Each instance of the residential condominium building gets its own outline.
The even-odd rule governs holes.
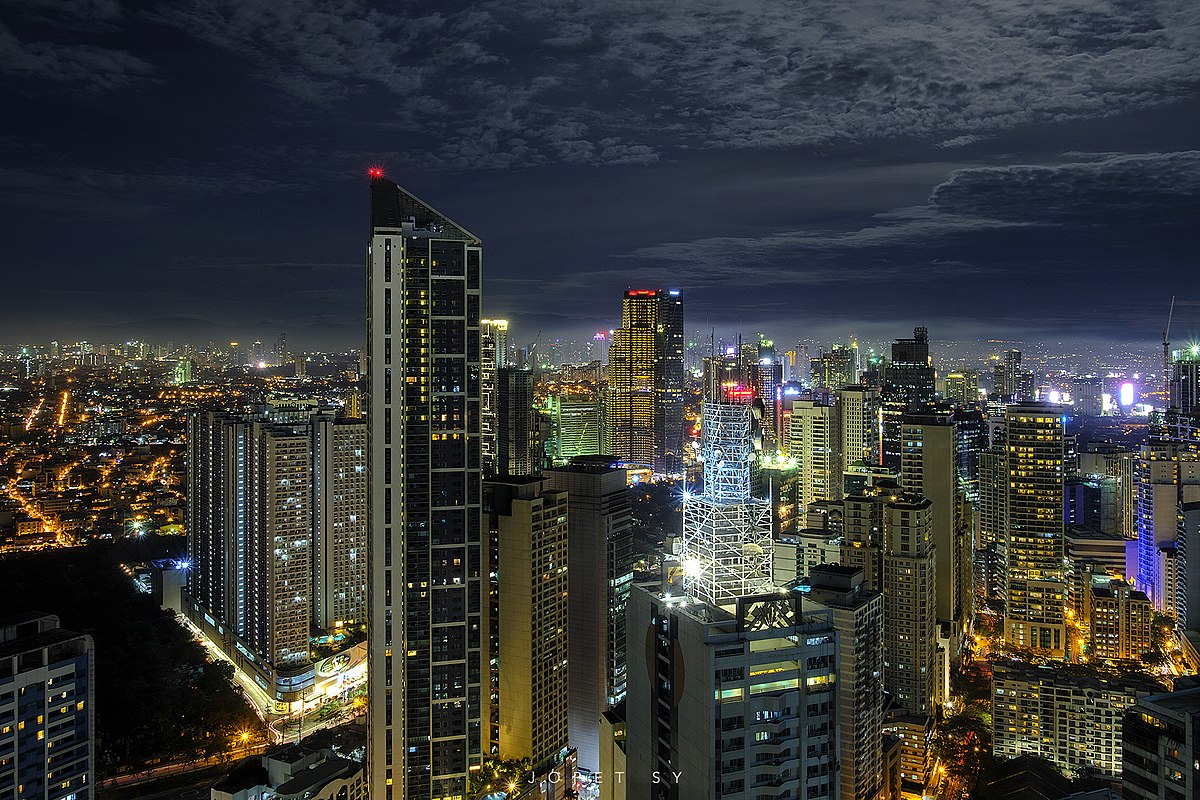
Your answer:
[[[311,425],[313,488],[312,498],[313,520],[313,623],[318,629],[330,630],[366,623],[367,529],[367,484],[366,461],[367,434],[365,420],[337,417],[329,411],[313,415]]]
[[[478,238],[374,170],[371,181],[371,234],[367,250],[367,412],[370,485],[369,518],[368,792],[373,800],[425,800],[466,796],[469,774],[482,760],[483,652],[481,611],[483,606],[480,417],[480,300],[482,245]]]
[[[1066,417],[1061,406],[1023,401],[1006,407],[1003,474],[1007,476],[1007,490],[1004,505],[1005,610],[1004,636],[1010,644],[1041,649],[1061,657],[1067,650],[1063,499],[1067,456],[1064,432]]]
[[[787,455],[796,462],[799,475],[799,503],[805,509],[820,500],[836,501],[842,498],[842,468],[841,428],[838,405],[827,404],[818,399],[795,399],[791,405]]]
[[[315,678],[310,656],[313,586],[312,444],[308,422],[272,421],[269,413],[245,414],[198,409],[188,414],[187,427],[189,500],[186,515],[191,568],[183,601],[184,613],[285,711],[311,690]]]
[[[92,637],[60,629],[58,616],[34,613],[0,620],[0,798],[7,800],[90,800],[94,796],[95,744],[93,701],[94,693],[94,649]]]
[[[598,737],[600,719],[605,710],[623,701],[627,690],[626,609],[633,578],[634,557],[631,500],[626,481],[626,471],[606,456],[584,456],[543,472],[547,489],[566,492],[568,505],[568,639],[570,643],[568,724],[570,744],[577,749],[579,768],[594,773],[600,771],[602,742]]]
[[[547,772],[565,757],[568,743],[568,496],[565,491],[548,489],[541,477],[500,477],[484,482],[484,508],[488,521],[488,559],[491,582],[485,639],[489,642],[490,685],[494,688],[489,697],[489,743],[503,759],[529,759],[535,773]]]
[[[1030,754],[1046,759],[1068,774],[1091,771],[1110,776],[1120,776],[1122,768],[1122,721],[1127,709],[1141,698],[1161,691],[1162,686],[1147,676],[1104,677],[1085,667],[1060,665],[1036,666],[1026,662],[1007,661],[996,663],[993,668],[992,708],[993,722],[993,752],[997,758],[1012,758],[1022,754]]]

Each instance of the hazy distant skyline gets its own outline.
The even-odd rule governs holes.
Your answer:
[[[512,0],[397,7],[363,2],[195,0],[152,7],[115,0],[0,0],[0,92],[7,112],[0,147],[0,340],[51,338],[219,340],[286,331],[291,342],[310,348],[358,345],[362,337],[368,165],[373,165],[485,240],[485,314],[510,317],[520,335],[578,335],[617,324],[624,288],[668,286],[684,290],[688,329],[764,331],[778,340],[891,340],[924,323],[934,339],[1158,342],[1171,294],[1179,296],[1173,341],[1200,337],[1200,150],[1200,9],[1187,0],[1128,2],[971,0],[951,7],[921,0],[779,4],[764,0],[564,3]]]

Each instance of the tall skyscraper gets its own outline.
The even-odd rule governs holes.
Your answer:
[[[593,773],[600,769],[600,742],[597,737],[602,713],[625,698],[627,686],[626,618],[628,598],[633,579],[632,507],[624,469],[615,465],[610,457],[577,457],[568,464],[545,470],[546,488],[568,493],[568,637],[570,642],[568,723],[570,743],[578,752],[578,766]]]
[[[489,571],[493,576],[487,627],[494,694],[489,700],[489,739],[502,759],[529,759],[535,775],[547,773],[564,757],[568,742],[568,515],[567,492],[547,489],[541,477],[498,477],[484,482],[484,505],[489,521]]]
[[[535,473],[543,460],[537,452],[537,439],[534,428],[534,408],[533,373],[530,369],[506,368],[497,369],[494,399],[495,407],[495,437],[496,467],[500,475],[529,475]]]
[[[566,463],[577,456],[602,454],[608,446],[604,425],[604,404],[601,396],[585,397],[551,394],[546,398],[545,413],[549,417],[551,434],[547,453],[553,463],[560,464]]]
[[[905,415],[901,430],[902,484],[905,490],[922,495],[930,501],[931,539],[937,554],[937,566],[935,571],[937,620],[943,634],[952,643],[951,656],[958,654],[970,623],[968,612],[971,607],[973,550],[957,473],[959,444],[953,411],[947,407],[936,412]]]
[[[884,685],[899,705],[913,715],[932,715],[939,698],[936,665],[937,634],[936,617],[936,566],[941,554],[936,551],[932,535],[932,503],[926,498],[913,494],[901,494],[885,503],[881,590],[884,594]]]
[[[482,651],[480,385],[480,298],[482,246],[478,238],[374,170],[371,181],[371,233],[367,253],[367,324],[368,434],[370,466],[369,695],[368,772],[372,800],[431,800],[466,796],[469,769],[481,763]]]
[[[1008,487],[1005,502],[1005,639],[1012,644],[1048,650],[1059,656],[1065,655],[1068,646],[1065,622],[1064,528],[1063,509],[1066,452],[1064,411],[1060,406],[1028,402],[1007,406],[1005,414],[1005,469]]]
[[[651,467],[656,473],[675,474],[682,470],[683,428],[683,372],[684,344],[682,299],[679,290],[627,290],[624,296],[621,327],[614,332],[609,352],[608,385],[608,424],[609,452],[627,464]]]
[[[817,399],[795,399],[791,405],[787,454],[797,462],[800,479],[800,503],[805,510],[815,502],[823,500],[839,500],[842,496],[842,422],[839,407],[834,403],[827,404]]]
[[[900,441],[900,428],[903,416],[914,405],[933,402],[936,398],[936,375],[929,353],[928,331],[925,327],[916,327],[912,339],[896,339],[891,346],[891,360],[884,373],[884,382],[881,394],[882,410],[882,463],[893,470],[901,467]]]
[[[872,388],[859,384],[845,386],[836,392],[840,413],[842,459],[846,467],[861,461],[867,464],[879,464],[880,449],[879,392]]]
[[[214,642],[220,643],[235,664],[267,685],[278,706],[286,710],[310,690],[315,679],[309,651],[313,584],[312,561],[312,451],[306,415],[303,422],[272,421],[268,414],[241,415],[222,411],[192,411],[187,418],[188,507],[186,519],[192,567],[188,575],[184,611]]]
[[[94,645],[90,636],[60,629],[58,616],[33,614],[0,619],[0,788],[0,796],[25,800],[92,800],[95,786]]]
[[[831,611],[839,642],[838,699],[840,797],[844,800],[876,800],[883,784],[883,733],[884,700],[883,696],[884,626],[883,598],[881,592],[864,586],[862,570],[834,564],[814,566],[809,572],[805,601],[810,608],[822,608]]]
[[[311,425],[313,478],[312,504],[313,522],[313,622],[319,629],[332,629],[344,625],[365,624],[367,611],[367,508],[368,484],[366,470],[367,431],[364,420],[336,416],[331,412],[313,414]]]
[[[1175,351],[1172,358],[1169,406],[1178,410],[1184,415],[1188,415],[1200,408],[1200,345],[1194,344],[1187,348]]]
[[[979,391],[979,376],[977,372],[971,371],[958,371],[949,373],[946,377],[944,399],[960,407],[965,407],[979,404],[980,400]]]

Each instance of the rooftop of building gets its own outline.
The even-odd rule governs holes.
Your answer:
[[[1022,661],[1004,660],[993,663],[993,676],[996,681],[1004,679],[1045,681],[1056,684],[1068,683],[1081,688],[1145,691],[1149,694],[1161,693],[1163,684],[1147,674],[1131,672],[1109,674],[1089,665],[1056,663],[1044,665],[1038,665]]]
[[[1072,785],[1070,780],[1064,776],[1046,760],[1030,755],[1022,755],[997,765],[997,777],[987,785],[992,796],[1008,798],[1012,800],[1059,800],[1071,792]]]
[[[1142,699],[1148,703],[1152,703],[1158,706],[1180,712],[1190,714],[1200,713],[1200,687],[1148,696]]]

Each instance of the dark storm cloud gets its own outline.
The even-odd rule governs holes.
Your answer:
[[[0,23],[0,74],[27,80],[51,81],[73,88],[83,88],[96,91],[107,91],[148,81],[155,75],[155,69],[151,64],[125,51],[84,44],[66,44],[52,41],[23,39],[11,29]]]
[[[375,8],[360,2],[234,0],[184,3],[159,11],[156,18],[257,63],[260,76],[302,101],[320,106],[356,93],[379,90],[398,98],[397,127],[437,138],[410,157],[459,169],[506,169],[557,161],[591,164],[651,163],[678,147],[790,147],[901,136],[944,135],[947,147],[973,142],[996,130],[1033,122],[1101,116],[1165,101],[1196,82],[1200,48],[1200,10],[1189,0],[1016,3],[1005,0],[870,3],[691,0],[666,4],[647,0],[597,0],[584,4],[538,0],[499,0],[431,11],[425,6]]]
[[[128,332],[179,323],[197,334],[248,325],[359,338],[365,201],[361,170],[372,162],[488,242],[487,309],[541,326],[611,324],[626,286],[683,285],[691,319],[758,319],[794,323],[870,315],[878,326],[952,307],[963,316],[985,303],[995,323],[1092,326],[1157,302],[1152,292],[1200,296],[1200,280],[1185,254],[1200,247],[1191,217],[1197,204],[1194,132],[1200,121],[1200,5],[1190,0],[857,0],[676,0],[452,0],[434,5],[353,0],[196,0],[137,5],[116,0],[0,0],[0,98],[9,112],[0,142],[0,266],[19,265],[4,314],[10,332],[44,331],[62,317]],[[1106,292],[1140,268],[1164,279],[1135,281],[1112,312]],[[1057,277],[1038,295],[1008,291],[1046,273]],[[46,249],[68,215],[74,236]],[[56,274],[71,294],[42,289],[46,274]]]

